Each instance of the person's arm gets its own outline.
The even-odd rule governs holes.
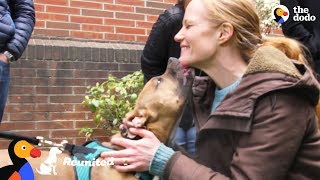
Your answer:
[[[20,58],[26,47],[33,31],[33,30],[35,23],[35,16],[34,5],[32,0],[13,0],[8,2],[10,2],[11,15],[15,26],[15,33],[11,40],[7,43],[6,48],[14,57],[16,60]]]
[[[306,121],[312,119],[312,109],[308,103],[304,100],[298,99],[293,94],[279,93],[264,97],[256,105],[254,121],[252,125],[252,132],[240,136],[230,167],[231,173],[231,177],[227,177],[188,158],[180,153],[175,153],[169,160],[166,165],[164,172],[164,179],[199,179],[203,180],[210,179],[285,179],[297,153],[305,133],[307,124]],[[214,148],[211,153],[215,153]]]
[[[289,10],[290,14],[288,20],[282,24],[282,28],[284,35],[288,37],[293,38],[299,41],[307,47],[313,56],[315,56],[320,50],[320,42],[318,39],[320,35],[314,34],[316,33],[311,32],[304,26],[302,21],[294,21],[293,18],[295,14],[293,10],[294,7],[299,6],[299,5],[297,0],[280,0],[280,4],[286,6]]]
[[[145,78],[145,82],[149,81],[152,77],[161,75],[165,72],[167,64],[168,58],[168,51],[169,41],[174,41],[173,37],[171,37],[170,33],[172,30],[170,26],[172,20],[168,12],[164,12],[166,13],[161,14],[158,19],[153,26],[145,46],[141,58],[141,68]]]

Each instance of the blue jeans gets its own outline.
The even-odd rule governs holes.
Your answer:
[[[9,64],[3,63],[5,62],[0,61],[0,123],[1,123],[3,115],[6,102],[8,94],[9,84],[10,77],[9,68]]]
[[[192,127],[186,131],[182,128],[178,127],[175,134],[174,141],[177,145],[182,146],[186,151],[192,155],[195,155],[196,148],[195,147],[196,135],[196,131],[195,127]]]

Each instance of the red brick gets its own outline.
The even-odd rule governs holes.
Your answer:
[[[137,36],[137,41],[142,42],[146,42],[148,38],[148,36]]]
[[[89,8],[98,9],[102,9],[103,7],[104,6],[100,3],[93,2],[87,1],[77,1],[71,0],[70,6],[73,7]]]
[[[144,20],[144,15],[140,14],[131,13],[115,12],[116,16],[115,16],[116,18],[125,19],[140,20]]]
[[[137,34],[144,35],[146,33],[145,29],[137,28],[132,28],[120,27],[116,27],[116,33],[129,34]]]
[[[84,96],[76,96],[72,95],[74,96],[52,96],[48,97],[50,98],[50,103],[80,103],[84,100]]]
[[[164,2],[175,4],[177,1],[178,0],[164,0]]]
[[[21,95],[17,96],[11,96],[10,94],[9,98],[9,102],[12,103],[47,103],[48,101],[48,97],[46,96],[25,96]]]
[[[55,36],[65,37],[69,36],[69,31],[67,30],[50,29],[35,29],[34,32],[34,34],[40,35]]]
[[[96,2],[109,3],[113,3],[113,0],[95,0]]]
[[[38,136],[42,136],[46,138],[49,138],[50,132],[47,130],[25,130],[27,131],[22,131],[16,132],[22,135],[34,137]]]
[[[77,104],[75,105],[74,106],[74,110],[77,112],[84,112],[82,111],[86,112],[89,112],[89,108],[86,106],[82,104]]]
[[[35,107],[34,111],[35,111],[42,112],[40,111],[47,112],[68,112],[73,111],[73,105],[69,104],[36,104]]]
[[[115,40],[130,41],[135,41],[135,36],[131,35],[121,34],[112,34],[106,33],[105,35],[105,39],[110,40]]]
[[[45,21],[41,20],[37,20],[35,24],[35,28],[44,28],[45,26]]]
[[[47,84],[47,85],[54,86],[62,86],[66,87],[71,86],[83,86],[85,85],[85,81],[82,79],[74,79],[58,78],[50,78],[48,83]],[[41,85],[40,83],[37,84]]]
[[[86,93],[86,87],[73,87],[73,90],[74,94],[78,94],[83,95]]]
[[[147,14],[156,15],[158,15],[164,12],[163,11],[162,9],[144,8],[146,7],[137,7],[136,9],[136,13]]]
[[[89,79],[94,78],[100,78],[104,79],[108,76],[108,72],[106,71],[101,70],[99,71],[77,71],[75,75],[75,78],[84,78],[82,77],[91,78]]]
[[[76,16],[71,16],[71,22],[80,23],[95,24],[101,24],[103,23],[103,19],[99,17],[92,17]]]
[[[106,18],[105,20],[104,18],[104,24],[109,25],[123,26],[134,27],[135,25],[135,21],[129,20],[113,19]]]
[[[144,1],[140,0],[116,0],[115,3],[116,4],[123,4],[137,6],[144,6]]]
[[[0,149],[7,149],[11,141],[12,140],[8,140],[0,139]]]
[[[46,5],[46,12],[60,13],[67,14],[72,14],[79,15],[80,13],[80,9],[76,8],[69,7],[57,6],[52,6],[48,5],[47,7]]]
[[[36,4],[34,4],[35,11],[42,12],[44,11],[44,7],[46,7],[44,5]]]
[[[37,129],[72,129],[74,128],[74,124],[73,121],[52,121],[48,122],[37,122],[36,125]]]
[[[35,112],[31,113],[27,112],[28,113],[11,113],[10,116],[10,120],[13,121],[40,121],[47,120],[47,118],[48,114],[44,112],[43,113]]]
[[[103,32],[112,32],[110,33],[114,32],[114,28],[113,26],[109,26],[95,25],[83,24],[82,26],[82,30],[87,31]]]
[[[59,87],[51,87],[45,86],[47,87],[36,87],[36,94],[49,94],[47,95],[54,94],[72,94],[72,87],[67,87],[63,86]]]
[[[154,23],[141,21],[137,21],[136,23],[137,27],[146,28],[147,28],[151,29]]]
[[[42,4],[46,4],[59,5],[63,5],[67,6],[68,5],[68,1],[70,0],[34,0],[35,4],[39,4],[37,3]]]
[[[105,10],[118,11],[130,12],[134,12],[134,7],[130,6],[117,5],[105,4],[104,7]]]
[[[103,39],[103,34],[101,33],[92,32],[76,31],[71,31],[71,32],[70,36],[73,37],[80,38],[95,39]]]
[[[6,105],[6,109],[7,111],[12,113],[19,112],[30,112],[35,110],[35,105],[33,104],[24,104],[26,103],[22,104],[11,103]]]
[[[35,127],[35,122],[18,121],[14,121],[16,122],[2,122],[0,127],[0,131],[4,131],[17,130],[21,130],[34,129]]]
[[[48,13],[36,12],[36,18],[40,20],[46,20],[59,21],[63,21],[67,22],[68,20],[68,15],[64,14],[60,14],[62,13],[58,14]]]
[[[93,10],[87,9],[83,9],[82,12],[82,16],[90,16],[103,17],[107,17],[112,18],[113,16],[113,12],[107,11]]]
[[[51,136],[51,138],[61,138],[76,137],[82,137],[85,135],[79,135],[79,130],[54,130],[56,131],[52,131]]]
[[[145,6],[150,7],[163,9],[167,9],[173,6],[173,4],[171,3],[165,3],[153,1],[147,1],[146,3],[148,4]]]
[[[153,23],[157,21],[158,17],[159,16],[152,15],[148,15],[147,17],[147,21]]]
[[[24,68],[11,68],[10,71],[10,76],[12,77],[16,76],[31,77],[35,77],[36,75],[36,69]]]
[[[58,112],[60,113],[49,113],[49,118],[52,120],[84,120],[85,118],[85,113],[69,112],[62,112],[64,113]]]
[[[75,128],[79,128],[88,127],[92,128],[96,127],[96,123],[95,125],[92,120],[87,120],[83,121],[75,121]]]
[[[11,86],[10,89],[10,91],[9,91],[11,95],[20,94],[25,94],[23,95],[31,94],[35,94],[35,89],[34,87],[30,87],[22,86],[24,87],[18,86]]]

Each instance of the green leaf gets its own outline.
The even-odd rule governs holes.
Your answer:
[[[116,132],[116,131],[121,120],[125,115],[129,111],[134,107],[137,97],[144,85],[143,76],[142,71],[137,71],[123,77],[120,79],[110,74],[105,82],[101,83],[102,84],[96,83],[94,87],[88,86],[87,89],[86,94],[82,103],[89,108],[94,115],[93,121],[99,128],[102,124],[104,126],[102,127],[112,133]],[[80,131],[84,132],[86,131],[81,129]],[[89,131],[88,129],[85,130]]]

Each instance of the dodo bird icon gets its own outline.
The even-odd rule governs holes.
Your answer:
[[[274,10],[274,15],[275,19],[274,20],[279,23],[281,24],[285,22],[287,18],[285,18],[286,15],[287,17],[289,13],[282,8],[279,7]]]
[[[11,165],[5,166],[0,168],[0,175],[1,175],[0,179],[17,180],[33,180],[34,178],[34,174],[31,166],[27,160],[24,158],[30,158],[28,157],[36,158],[41,156],[41,151],[33,146],[25,140],[13,140],[10,144],[8,148],[8,152],[11,160],[13,164]]]

